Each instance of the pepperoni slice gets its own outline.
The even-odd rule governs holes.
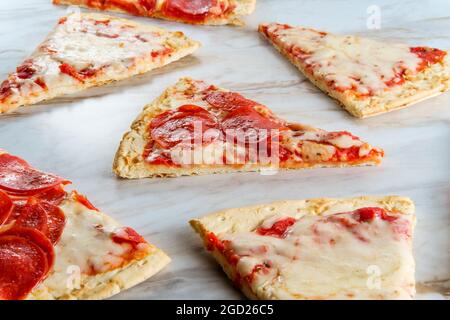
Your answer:
[[[221,126],[227,136],[239,135],[241,132],[243,141],[251,139],[256,143],[265,139],[269,140],[270,134],[271,136],[270,130],[275,129],[281,129],[285,127],[282,124],[278,123],[271,119],[263,116],[258,112],[252,108],[246,107],[241,107],[230,112],[223,120]]]
[[[56,244],[59,240],[64,230],[65,225],[66,221],[66,218],[63,211],[59,207],[47,202],[43,202],[39,205],[45,210],[47,218],[47,226],[45,234],[51,242],[52,244]]]
[[[163,12],[168,16],[192,22],[199,22],[204,21],[211,11],[211,9],[217,6],[217,0],[167,0],[163,6]],[[216,14],[219,12],[213,12]]]
[[[67,193],[61,185],[59,185],[55,187],[41,193],[35,196],[35,198],[39,198],[38,199],[57,206],[66,198],[67,194]]]
[[[45,276],[48,271],[49,267],[46,253],[35,243],[25,238],[12,235],[0,236],[0,299],[9,300],[15,300],[24,299]]]
[[[98,4],[91,4],[91,7],[99,7],[102,9],[101,10],[118,8],[133,15],[140,15],[140,11],[136,3],[132,3],[135,1],[123,0],[103,0],[104,3]]]
[[[126,243],[131,244],[133,248],[137,248],[138,245],[143,243],[147,243],[146,240],[133,229],[129,227],[123,227],[116,231],[112,236],[112,240],[117,243],[119,244]]]
[[[163,148],[168,149],[173,147],[183,141],[189,141],[192,143],[198,139],[202,139],[203,133],[209,129],[217,128],[218,126],[217,122],[214,116],[206,110],[198,106],[192,105],[184,105],[175,110],[170,110],[161,114],[154,118],[150,124],[150,132],[152,139],[158,143]],[[196,135],[198,132],[201,136]]]
[[[10,229],[0,234],[0,238],[1,237],[8,235],[16,236],[24,238],[32,242],[40,247],[47,256],[47,261],[48,269],[46,275],[50,271],[54,263],[55,259],[55,255],[53,245],[47,237],[41,232],[35,229],[22,227],[15,227],[15,226]]]
[[[48,218],[46,210],[43,207],[36,199],[31,198],[23,208],[21,208],[21,212],[15,222],[15,226],[19,226],[24,227],[33,228],[38,230],[47,235],[48,229]]]
[[[62,178],[54,175],[45,173],[30,167],[28,163],[22,159],[8,154],[0,154],[0,188],[8,193],[22,195],[32,195],[50,188],[65,182]]]
[[[204,99],[213,107],[227,111],[231,111],[243,107],[253,107],[260,104],[256,102],[248,99],[237,93],[231,92],[211,92],[206,95]]]
[[[7,194],[1,191],[0,192],[0,226],[6,222],[9,218],[12,212],[14,206],[12,201]]]

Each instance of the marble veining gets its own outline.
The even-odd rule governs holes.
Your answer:
[[[313,86],[257,34],[256,29],[259,22],[276,21],[315,27],[330,31],[355,34],[450,49],[450,1],[407,1],[259,0],[255,13],[247,19],[246,27],[199,27],[158,20],[130,17],[134,20],[181,31],[203,43],[203,47],[191,56],[151,73],[105,87],[92,89],[81,94],[59,99],[30,108],[24,108],[0,118],[0,147],[23,157],[41,169],[57,173],[72,180],[77,189],[88,195],[93,203],[125,224],[135,228],[153,243],[165,250],[174,260],[167,268],[151,279],[115,297],[119,299],[157,299],[196,298],[227,299],[242,298],[216,264],[202,248],[201,242],[187,224],[188,219],[221,209],[283,199],[397,194],[411,197],[416,203],[418,221],[415,242],[419,299],[449,297],[450,261],[449,213],[450,201],[450,93],[403,110],[364,120],[354,119]],[[381,167],[311,170],[279,173],[273,176],[264,176],[256,173],[129,181],[115,178],[111,170],[112,160],[122,135],[145,104],[151,101],[181,76],[190,76],[241,92],[250,98],[265,103],[284,118],[332,130],[348,130],[386,151],[386,159]],[[0,10],[0,77],[6,77],[42,40],[66,9],[52,5],[50,0],[22,0],[5,2]],[[367,8],[374,4],[381,8],[381,30],[368,30],[366,26]]]

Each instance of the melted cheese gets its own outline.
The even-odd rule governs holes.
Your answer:
[[[89,16],[73,14],[68,16],[58,24],[54,30],[32,55],[29,59],[35,72],[29,79],[20,79],[16,73],[11,75],[14,82],[19,84],[20,90],[12,89],[14,93],[26,96],[44,90],[34,81],[39,78],[43,81],[49,90],[57,90],[61,88],[81,85],[80,81],[67,74],[62,74],[60,68],[61,64],[68,64],[78,72],[84,70],[103,71],[97,75],[96,81],[101,82],[107,80],[116,79],[125,74],[141,60],[147,60],[152,57],[152,53],[164,52],[173,39],[174,33],[162,31],[161,29],[127,23],[122,20],[106,20],[99,15],[99,21]],[[152,59],[164,59],[156,56]]]
[[[271,236],[262,236],[254,232],[227,233],[219,235],[220,239],[230,241],[231,248],[240,258],[236,268],[241,277],[249,276],[257,265],[271,265],[267,270],[258,272],[249,284],[253,291],[264,291],[271,297],[281,299],[342,299],[411,298],[414,294],[414,262],[411,252],[411,236],[412,222],[410,216],[401,216],[392,223],[378,218],[371,222],[358,223],[351,214],[338,214],[326,217],[314,216],[304,216],[287,230],[287,235],[284,239]],[[262,227],[267,228],[282,217],[276,215],[261,223]],[[351,229],[329,217],[338,217],[356,225]]]
[[[304,52],[299,55],[304,64],[312,67],[314,76],[322,78],[329,83],[334,83],[335,88],[342,88],[346,89],[353,88],[361,94],[366,94],[383,91],[388,87],[385,82],[395,78],[398,73],[405,69],[414,74],[421,61],[416,54],[411,53],[408,44],[389,43],[353,36],[343,36],[323,33],[310,29],[300,27],[287,29],[278,29],[276,25],[271,25],[268,30],[269,34],[273,33],[284,48],[298,47]]]
[[[42,283],[53,296],[58,297],[71,292],[72,288],[87,274],[100,274],[108,271],[112,269],[116,266],[120,266],[123,261],[122,256],[131,250],[131,246],[127,244],[119,244],[112,241],[111,236],[112,232],[120,230],[120,226],[113,220],[107,216],[96,211],[90,210],[81,204],[75,201],[66,201],[61,207],[66,216],[66,225],[61,238],[55,248],[55,263],[52,274]]]
[[[53,34],[44,44],[49,49],[56,51],[53,57],[61,62],[70,64],[80,70],[84,68],[90,68],[97,69],[106,65],[115,67],[119,64],[130,64],[135,59],[142,56],[148,56],[151,52],[155,52],[164,49],[163,41],[167,40],[167,35],[162,35],[155,31],[138,29],[132,26],[124,26],[123,22],[113,20],[108,23],[97,23],[92,19],[79,19],[75,14],[69,17],[65,23],[59,25]]]

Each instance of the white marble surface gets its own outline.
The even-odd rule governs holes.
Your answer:
[[[187,224],[187,220],[219,209],[283,199],[350,196],[368,194],[397,194],[411,197],[416,203],[418,220],[415,242],[418,288],[421,293],[430,291],[434,294],[418,296],[441,298],[440,292],[449,294],[450,264],[449,210],[450,204],[450,93],[403,110],[366,120],[358,120],[350,116],[314,87],[260,37],[255,30],[258,22],[273,21],[301,24],[346,33],[353,33],[450,49],[450,1],[365,1],[259,0],[255,14],[247,18],[247,27],[198,27],[150,19],[132,18],[143,22],[183,31],[204,44],[196,54],[162,69],[134,79],[26,109],[0,117],[0,147],[23,157],[38,167],[67,177],[99,207],[122,222],[135,228],[172,257],[173,261],[166,269],[145,283],[117,296],[123,299],[228,298],[242,298],[212,259],[203,251],[200,241]],[[382,166],[377,168],[326,169],[279,173],[274,176],[264,176],[254,173],[181,178],[131,181],[117,179],[111,172],[112,159],[122,135],[143,106],[180,77],[186,75],[212,82],[243,93],[252,99],[263,102],[284,118],[332,130],[346,129],[385,149],[386,157]],[[4,2],[0,10],[0,76],[4,77],[20,63],[46,35],[65,8],[53,6],[50,0],[17,0]],[[381,30],[366,29],[367,7],[373,4],[381,7]]]

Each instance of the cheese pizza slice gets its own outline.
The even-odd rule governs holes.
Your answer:
[[[366,197],[344,199],[316,199],[293,201],[284,201],[263,205],[221,211],[202,218],[190,221],[191,225],[203,240],[204,244],[221,266],[230,279],[239,287],[248,298],[255,299],[410,299],[415,295],[414,259],[412,252],[412,240],[415,221],[414,212],[414,205],[410,199],[396,196],[380,197]]]
[[[231,92],[198,80],[184,78],[168,89],[152,103],[147,105],[131,126],[131,131],[125,134],[116,154],[113,169],[118,176],[126,178],[134,178],[189,175],[245,171],[266,171],[266,173],[280,169],[293,169],[323,167],[338,167],[380,164],[383,154],[382,150],[372,146],[346,131],[331,132],[299,124],[289,123],[278,117],[270,110],[260,103],[250,100],[235,92]]]
[[[450,89],[450,66],[448,52],[428,47],[413,47],[405,44],[384,42],[355,36],[334,35],[330,33],[302,27],[295,27],[284,24],[272,23],[259,25],[259,32],[265,37],[305,75],[310,81],[323,91],[336,100],[352,115],[360,118],[372,116],[402,108],[440,94]]]
[[[158,18],[192,24],[213,25],[224,25],[228,24],[235,25],[244,25],[240,17],[251,14],[254,11],[256,0],[53,0],[53,4],[76,5],[98,10],[126,13],[138,16]]]
[[[0,300],[41,299],[102,299],[112,296],[145,280],[161,270],[170,260],[164,252],[150,244],[132,228],[122,226],[92,205],[86,197],[75,191],[68,192],[63,189],[70,182],[52,174],[42,172],[32,167],[24,160],[0,150]]]
[[[0,86],[0,113],[13,110],[22,105],[28,105],[63,95],[77,92],[93,86],[98,86],[137,75],[168,64],[190,54],[199,47],[199,43],[188,38],[181,32],[171,32],[160,28],[136,23],[129,20],[98,14],[81,14],[73,13],[60,19],[57,25],[47,38],[30,57],[25,60]]]

